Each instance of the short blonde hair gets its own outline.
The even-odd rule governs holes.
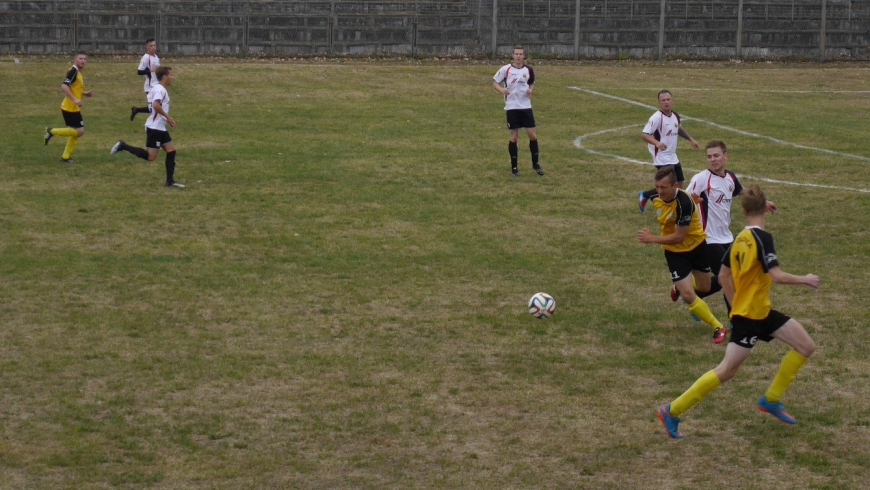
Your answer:
[[[756,183],[745,188],[745,192],[740,195],[744,212],[748,215],[763,215],[766,209],[766,204],[767,200],[765,194]]]

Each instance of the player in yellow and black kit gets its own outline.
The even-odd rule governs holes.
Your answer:
[[[655,193],[649,197],[656,211],[661,231],[661,236],[655,236],[646,228],[638,232],[638,240],[642,243],[659,243],[663,249],[675,290],[686,303],[690,312],[713,328],[713,343],[718,344],[725,340],[727,332],[712,313],[704,300],[697,296],[695,290],[707,293],[717,291],[721,288],[717,280],[712,276],[706,255],[706,235],[701,224],[696,204],[689,194],[677,187],[677,178],[672,166],[665,166],[655,173]],[[672,299],[676,302],[676,295],[672,295]]]
[[[815,275],[796,276],[780,270],[772,236],[763,229],[765,221],[766,197],[757,185],[752,185],[742,196],[743,213],[748,217],[748,226],[738,235],[723,259],[720,274],[724,293],[732,305],[731,316],[733,328],[724,358],[717,367],[703,375],[684,393],[669,404],[659,408],[658,416],[671,438],[683,438],[679,430],[680,416],[723,383],[733,378],[741,365],[748,357],[756,342],[778,339],[792,347],[783,360],[775,377],[764,395],[757,401],[757,408],[788,424],[796,424],[796,419],[786,412],[780,400],[800,369],[815,350],[815,344],[799,322],[771,308],[769,293],[771,284],[801,284],[818,289],[821,280]]]
[[[84,83],[82,73],[87,63],[87,54],[79,51],[75,56],[73,65],[68,71],[61,85],[61,90],[65,96],[60,108],[67,128],[52,128],[48,126],[45,130],[44,141],[46,146],[53,136],[62,136],[68,138],[66,146],[61,158],[61,163],[74,163],[70,156],[78,143],[78,139],[84,135],[84,123],[81,113],[82,97],[92,97],[93,91],[84,91]]]

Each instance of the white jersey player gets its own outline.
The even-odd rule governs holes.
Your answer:
[[[698,204],[702,225],[706,234],[708,262],[714,274],[717,274],[725,253],[734,239],[730,229],[731,219],[731,207],[733,198],[741,195],[744,189],[735,173],[726,169],[728,155],[725,143],[721,141],[711,141],[706,146],[706,156],[709,167],[692,178],[686,190]],[[774,213],[777,209],[773,202],[767,201],[767,210]]]
[[[161,147],[166,154],[165,166],[166,170],[166,187],[183,189],[185,186],[174,181],[175,162],[176,152],[172,139],[167,129],[167,126],[175,128],[175,120],[169,115],[170,105],[170,98],[166,89],[171,85],[174,79],[170,67],[163,66],[157,69],[155,73],[158,82],[149,93],[149,105],[151,109],[151,113],[145,125],[146,131],[146,148],[133,147],[120,140],[111,148],[110,155],[114,155],[119,151],[126,151],[142,159],[149,161],[155,160]]]
[[[535,85],[535,73],[531,66],[525,64],[525,55],[523,46],[516,45],[513,50],[512,63],[501,67],[494,76],[492,84],[493,89],[504,96],[507,124],[510,135],[508,150],[511,161],[512,176],[518,177],[518,149],[517,145],[519,128],[525,128],[528,135],[533,168],[540,177],[545,174],[539,163],[539,153],[535,121],[531,101]]]
[[[138,66],[137,74],[144,77],[143,89],[147,100],[149,100],[149,93],[158,83],[156,76],[156,70],[160,65],[160,61],[157,55],[157,48],[156,41],[152,38],[146,39],[146,52],[142,57]],[[149,107],[131,107],[131,113],[130,120],[133,121],[137,113],[150,113]]]
[[[682,137],[690,141],[694,149],[699,149],[699,144],[686,131],[682,126],[680,116],[672,110],[673,99],[671,93],[667,90],[663,90],[658,93],[658,101],[659,109],[649,119],[642,132],[641,137],[647,144],[655,166],[657,170],[668,165],[674,166],[678,187],[682,187],[685,179],[681,165],[676,153],[678,138]],[[638,197],[638,207],[642,213],[645,209],[648,198],[655,193],[655,189],[639,192]]]

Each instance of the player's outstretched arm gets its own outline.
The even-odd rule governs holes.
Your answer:
[[[802,276],[793,275],[784,271],[780,267],[775,267],[769,270],[773,283],[782,284],[805,285],[817,290],[820,285],[820,278],[813,274],[809,274]]]

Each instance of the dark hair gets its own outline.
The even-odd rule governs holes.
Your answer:
[[[171,71],[171,67],[167,66],[159,66],[155,72],[158,82],[162,80],[166,74],[170,73]]]
[[[80,50],[76,52],[75,53],[74,57],[77,57],[81,55],[87,56],[88,55],[87,52],[83,51],[84,50]]]
[[[155,41],[155,38],[147,38],[145,41],[145,43],[146,45],[150,43]]]
[[[665,93],[669,95],[672,95],[670,91],[666,89],[664,89],[660,91],[657,96],[657,100],[660,99],[660,96]]]
[[[755,215],[764,214],[767,200],[765,195],[757,184],[753,184],[743,189],[745,190],[740,196],[744,212],[748,215]]]
[[[673,165],[667,165],[662,167],[656,172],[655,177],[656,182],[667,178],[671,184],[676,184],[677,180]]]
[[[713,140],[709,142],[708,142],[705,148],[705,150],[718,147],[719,148],[721,148],[723,153],[727,153],[727,148],[724,142],[723,142],[719,140]]]

